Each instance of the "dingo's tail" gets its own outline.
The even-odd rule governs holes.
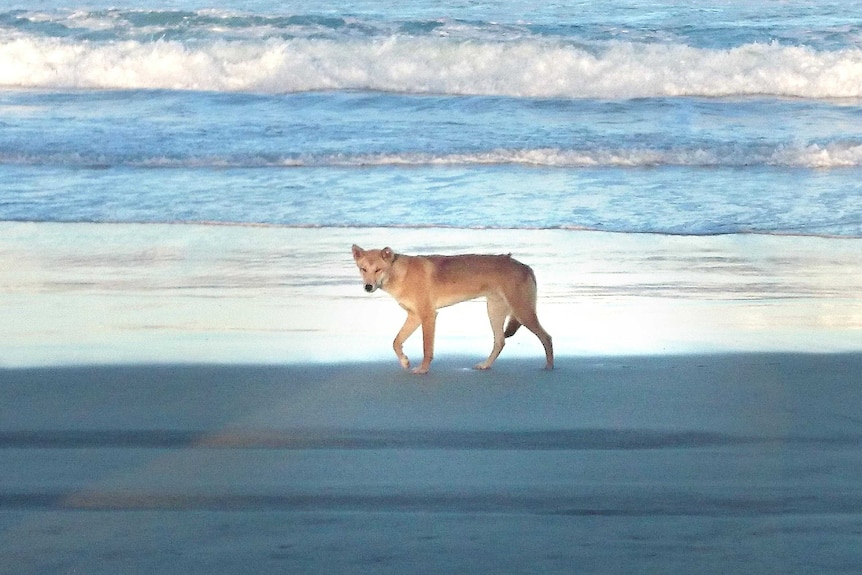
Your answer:
[[[504,335],[506,338],[510,337],[515,334],[522,324],[514,317],[510,316],[507,323],[505,328]]]

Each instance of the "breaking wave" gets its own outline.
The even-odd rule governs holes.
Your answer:
[[[0,14],[0,87],[32,89],[153,89],[272,93],[341,90],[364,90],[397,93],[483,95],[541,98],[633,98],[687,96],[722,97],[761,95],[806,98],[862,98],[862,49],[850,45],[837,49],[771,42],[750,42],[728,47],[701,47],[678,41],[636,41],[579,34],[554,35],[542,30],[445,21],[379,23],[305,16],[274,18],[228,16],[205,13],[137,13],[109,12],[55,16],[12,13]]]

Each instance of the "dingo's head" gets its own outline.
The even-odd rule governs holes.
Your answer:
[[[387,247],[381,250],[365,250],[354,244],[352,248],[353,257],[361,273],[364,283],[365,290],[370,293],[381,287],[386,279],[390,267],[395,258],[395,255],[391,248]]]

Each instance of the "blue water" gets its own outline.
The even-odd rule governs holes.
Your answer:
[[[196,0],[147,0],[133,2],[51,1],[0,8],[0,220],[51,222],[208,222],[306,226],[558,228],[701,235],[751,232],[861,237],[862,225],[862,1],[848,1],[584,2],[535,6],[530,2],[275,2],[259,0],[220,2],[218,8]]]

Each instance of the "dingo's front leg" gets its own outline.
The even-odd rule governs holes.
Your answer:
[[[432,310],[424,314],[421,318],[423,341],[423,360],[419,367],[415,368],[413,371],[414,374],[424,374],[429,371],[431,362],[433,358],[437,311]]]
[[[510,312],[509,306],[505,300],[499,297],[493,296],[488,296],[487,301],[487,309],[490,322],[493,333],[494,341],[492,352],[486,360],[476,365],[474,369],[485,370],[489,369],[502,350],[505,344],[504,326],[507,316]]]
[[[398,333],[393,343],[393,348],[401,364],[404,369],[409,369],[410,365],[409,359],[403,352],[403,343],[414,333],[421,323],[419,316],[409,310],[404,324]]]

